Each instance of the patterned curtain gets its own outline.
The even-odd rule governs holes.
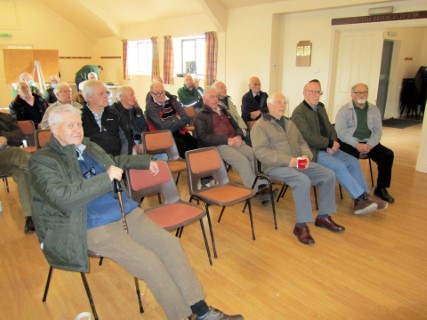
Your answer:
[[[217,72],[217,64],[218,44],[216,32],[206,32],[205,35],[206,54],[205,73],[205,86],[209,86],[216,80]]]
[[[122,57],[123,61],[123,80],[128,80],[128,75],[127,60],[128,42],[127,40],[122,40],[123,44],[123,53]]]
[[[174,59],[173,44],[172,37],[170,36],[164,36],[164,63],[163,67],[164,69],[164,73],[163,80],[165,84],[174,84],[173,74],[174,70]]]
[[[151,37],[152,49],[152,77],[160,75],[159,60],[158,44],[157,37]]]

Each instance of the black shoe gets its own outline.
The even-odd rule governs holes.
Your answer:
[[[394,203],[395,200],[394,199],[388,192],[386,188],[376,188],[374,192],[374,195],[385,201],[389,203]]]
[[[31,216],[27,216],[25,220],[24,233],[28,234],[34,232],[35,230],[34,224]]]

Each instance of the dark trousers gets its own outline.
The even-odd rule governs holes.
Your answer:
[[[181,158],[185,159],[185,153],[186,151],[196,149],[198,145],[197,139],[192,136],[192,135],[188,133],[182,134],[179,132],[174,132],[173,134],[175,142],[177,146],[178,151]]]
[[[392,167],[394,158],[394,154],[392,150],[380,144],[371,149],[371,151],[367,154],[369,158],[373,160],[377,165],[378,171],[377,184],[377,188],[386,188],[390,187],[391,179]],[[352,146],[340,141],[340,149],[347,153],[352,155],[357,158],[359,158],[359,153],[356,148],[352,147]]]

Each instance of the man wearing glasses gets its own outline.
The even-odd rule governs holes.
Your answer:
[[[148,102],[146,106],[146,116],[149,128],[150,131],[161,130],[171,130],[181,158],[185,158],[185,152],[197,148],[197,139],[195,138],[187,131],[186,126],[190,123],[190,119],[187,115],[180,102],[177,101],[175,96],[168,97],[166,96],[163,84],[159,82],[153,82],[150,87],[150,91],[154,102]]]
[[[394,199],[388,192],[387,188],[390,188],[392,167],[394,158],[394,154],[392,150],[382,145],[380,141],[382,134],[382,119],[380,111],[378,107],[367,102],[368,92],[368,86],[363,83],[358,83],[352,87],[351,92],[352,101],[342,107],[337,114],[336,119],[336,131],[341,142],[340,149],[357,158],[361,155],[365,155],[377,163],[378,171],[377,185],[374,194],[388,203],[393,203]]]
[[[317,80],[312,80],[304,86],[304,101],[297,106],[292,115],[292,119],[308,144],[313,154],[313,161],[318,163],[334,171],[337,179],[342,186],[347,190],[354,200],[354,214],[364,214],[376,210],[381,210],[386,208],[388,203],[374,196],[370,196],[368,187],[360,166],[359,160],[351,156],[340,150],[340,146],[334,126],[330,122],[324,104],[319,101],[322,94],[320,82]]]

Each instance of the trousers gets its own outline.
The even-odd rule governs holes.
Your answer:
[[[132,275],[145,282],[164,311],[168,319],[184,319],[192,314],[190,306],[205,298],[205,294],[188,261],[177,238],[156,224],[144,214],[143,209],[137,208],[126,216],[127,220],[129,233],[124,232],[122,220],[88,230],[87,235],[88,249],[104,257],[111,259],[119,264]]]
[[[28,165],[30,154],[21,148],[15,147],[11,147],[0,151],[0,175],[12,176],[17,185],[18,191],[23,212],[25,217],[31,216],[31,208],[30,185],[29,181],[30,177]]]
[[[242,180],[243,184],[247,187],[251,188],[255,178],[254,161],[255,156],[251,147],[250,147],[243,142],[238,149],[228,145],[222,145],[216,146],[223,160],[232,166],[232,168],[238,172]],[[256,190],[258,186],[263,183],[261,181],[257,181],[257,185],[253,188]]]
[[[292,167],[279,167],[275,168],[269,172],[269,175],[273,176],[285,182],[292,189],[293,197],[296,209],[296,223],[300,223],[313,222],[312,209],[310,197],[311,186],[318,186],[318,195],[319,215],[328,215],[336,213],[335,190],[335,175],[333,171],[318,164],[311,161],[309,168],[300,170]]]
[[[391,184],[392,169],[394,158],[394,152],[390,149],[384,146],[379,143],[379,144],[372,148],[370,152],[367,154],[369,158],[373,160],[377,165],[378,171],[377,184],[377,188],[389,188]],[[340,147],[343,151],[359,159],[359,153],[357,149],[345,143],[341,142]]]
[[[339,182],[349,193],[355,200],[365,192],[369,194],[369,189],[362,171],[361,166],[359,160],[340,150],[339,150],[333,155],[327,153],[326,151],[319,151],[318,158],[318,163],[334,171],[336,178]]]

